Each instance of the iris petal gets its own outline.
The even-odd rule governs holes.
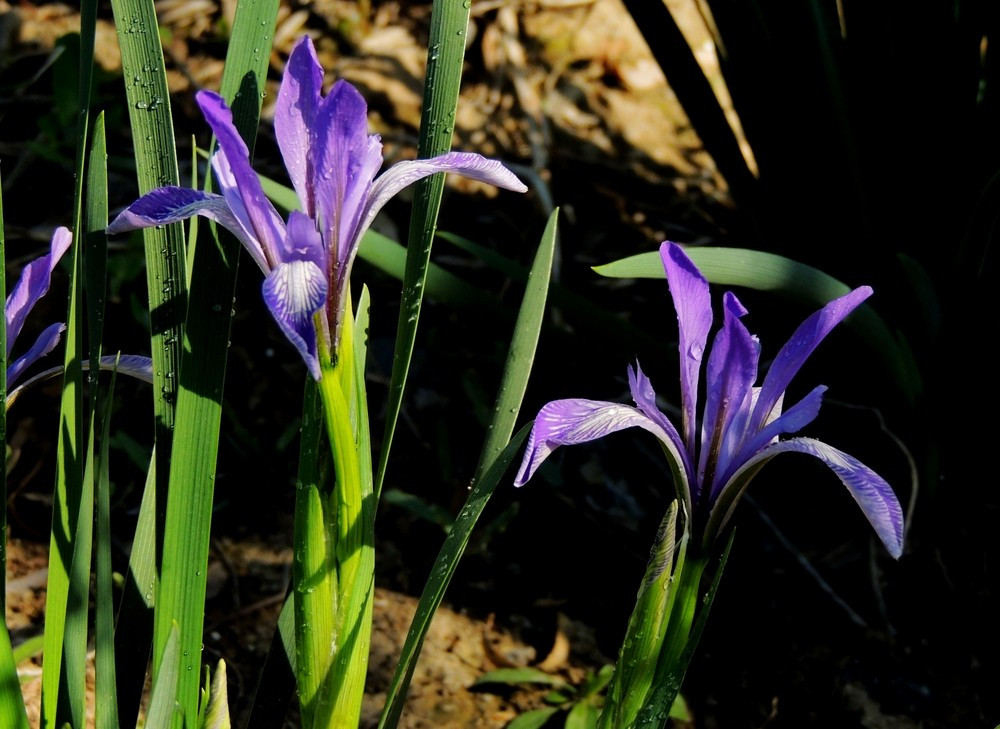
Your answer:
[[[141,197],[119,214],[106,230],[110,236],[128,231],[178,222],[200,215],[218,223],[234,234],[244,245],[262,270],[268,270],[259,245],[248,225],[241,222],[223,196],[192,189],[171,186],[154,189]]]
[[[148,357],[137,355],[121,355],[118,364],[117,371],[148,383],[152,385],[153,379],[152,360]],[[60,365],[38,373],[12,389],[8,390],[6,401],[6,405],[9,410],[17,400],[22,392],[36,384],[62,374],[65,369]],[[99,365],[101,370],[110,371],[115,369],[117,356],[102,356]],[[84,370],[89,369],[89,363],[85,359],[82,365]]]
[[[355,236],[359,241],[384,205],[404,188],[424,178],[437,173],[452,173],[517,192],[524,192],[528,189],[517,177],[499,162],[474,153],[451,152],[431,159],[406,161],[395,164],[375,181],[360,219],[360,224]]]
[[[323,271],[327,271],[327,254],[314,220],[300,211],[292,211],[289,217],[286,237],[282,245],[282,261],[287,262],[295,260],[303,260],[310,261]]]
[[[275,134],[288,174],[302,204],[304,212],[312,218],[315,214],[314,193],[309,153],[317,109],[320,103],[323,72],[310,37],[306,34],[294,46],[288,58],[277,99],[274,120]]]
[[[314,146],[311,151],[317,212],[321,222],[324,237],[341,271],[347,269],[358,240],[352,235],[356,229],[361,206],[368,195],[372,182],[382,163],[381,144],[377,136],[369,136],[367,132],[367,106],[363,96],[350,84],[340,79],[334,86],[317,111],[314,131],[316,135]]]
[[[589,442],[618,431],[633,427],[639,427],[653,434],[668,446],[673,447],[668,435],[657,423],[639,410],[630,406],[615,403],[582,399],[565,399],[550,402],[542,408],[535,419],[523,460],[514,484],[519,486],[527,482],[545,459],[559,446]]]
[[[242,232],[235,233],[257,264],[266,275],[277,263],[275,251],[263,247],[257,237],[235,177],[226,155],[220,147],[212,156],[211,163],[220,191],[229,207],[231,212]]]
[[[708,283],[706,279],[678,245],[671,242],[661,244],[660,253],[678,321],[681,395],[683,410],[683,430],[688,452],[694,453],[698,385],[701,366],[708,335],[713,319]]]
[[[118,373],[124,374],[151,384],[153,380],[153,367],[151,358],[140,355],[123,355],[107,355],[100,358],[99,365],[101,370],[111,371],[117,368]]]
[[[262,286],[264,300],[282,331],[303,357],[312,376],[318,380],[321,375],[317,351],[317,338],[313,316],[326,302],[328,288],[325,275],[312,261],[299,260],[280,264],[268,275]]]
[[[66,227],[60,227],[55,230],[51,240],[49,253],[32,261],[25,266],[19,279],[8,296],[5,305],[5,311],[7,346],[6,353],[8,357],[29,313],[37,301],[48,291],[52,272],[60,259],[72,243],[72,234]]]
[[[686,451],[682,440],[674,425],[662,412],[656,404],[656,395],[649,380],[642,371],[637,361],[635,369],[628,367],[628,375],[630,391],[637,408],[658,425],[667,435],[684,466],[685,472],[689,480],[694,478],[693,464],[689,455]]]
[[[7,369],[7,383],[8,387],[12,386],[26,369],[37,360],[50,352],[58,343],[62,333],[66,328],[64,323],[57,323],[49,326],[42,332],[29,350],[13,361]]]
[[[759,342],[749,332],[740,320],[748,311],[730,291],[724,295],[724,323],[714,339],[706,367],[706,401],[702,417],[701,450],[699,457],[699,484],[706,478],[714,483],[730,454],[725,451],[725,444],[732,445],[732,434],[746,424],[752,399],[752,386],[756,379],[760,347]]]
[[[810,423],[817,417],[822,403],[822,399],[827,387],[819,385],[798,402],[786,411],[780,413],[780,407],[773,410],[779,414],[756,434],[747,433],[738,453],[726,460],[721,459],[712,495],[713,500],[721,489],[721,485],[727,483],[735,471],[745,462],[777,439],[781,435],[797,432]]]
[[[212,91],[202,90],[195,97],[207,122],[212,129],[229,166],[257,240],[266,251],[273,251],[284,237],[284,223],[264,193],[259,179],[250,166],[248,149],[232,122],[232,112],[222,97]]]
[[[821,441],[809,438],[794,438],[770,445],[745,464],[743,468],[751,467],[782,452],[797,452],[814,456],[830,468],[846,487],[859,506],[890,554],[897,559],[901,556],[903,548],[904,524],[901,506],[890,485],[876,473],[855,458]]]
[[[773,417],[771,411],[806,360],[831,330],[873,293],[869,286],[862,286],[830,302],[805,320],[778,353],[765,376],[749,427],[752,433]]]

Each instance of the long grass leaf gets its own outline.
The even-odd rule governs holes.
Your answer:
[[[0,631],[0,726],[11,729],[28,729],[29,725],[16,667],[16,663],[12,649],[8,630],[4,622]]]
[[[511,442],[510,436],[519,411],[530,374],[544,313],[557,234],[558,209],[550,216],[542,236],[529,277],[501,381],[495,406],[469,496],[442,547],[422,594],[390,686],[378,729],[394,729],[399,721],[411,678],[427,630],[467,544],[473,528],[495,488],[528,431],[526,425]]]
[[[154,665],[158,665],[173,623],[179,624],[179,647],[186,663],[179,677],[177,697],[183,715],[190,723],[197,715],[203,626],[211,516],[226,360],[240,245],[233,236],[219,232],[216,246],[201,240],[192,265],[184,356],[180,371],[176,425],[170,465],[169,492],[163,539],[160,592],[157,596],[154,620]],[[238,4],[220,91],[232,107],[234,123],[252,154],[273,35],[278,7],[277,0]]]
[[[818,269],[776,254],[739,248],[709,247],[688,247],[684,250],[712,284],[741,286],[761,291],[773,292],[815,306],[820,306],[851,291],[846,284]],[[862,337],[870,348],[879,355],[892,380],[909,402],[914,402],[921,388],[916,366],[909,354],[896,344],[896,340],[888,326],[871,305],[863,305],[847,321]],[[653,251],[632,256],[593,268],[598,274],[615,278],[666,278],[658,252]]]
[[[96,490],[97,497],[96,576],[95,633],[95,729],[119,729],[114,646],[114,628],[111,551],[110,494],[110,456],[109,451],[111,414],[117,371],[117,364],[109,387],[103,420]]]
[[[486,472],[473,487],[465,504],[443,544],[423,590],[400,656],[377,729],[394,729],[398,724],[404,706],[406,695],[421,648],[434,614],[441,602],[459,561],[467,545],[473,529],[498,484],[518,452],[530,429],[529,423],[515,435]]]
[[[159,186],[180,184],[176,147],[164,61],[153,0],[111,0],[122,59],[122,71],[129,117],[139,193],[143,194]],[[175,415],[176,389],[183,342],[182,330],[186,311],[187,284],[183,227],[180,223],[143,229],[151,334],[151,356],[153,360],[153,407],[159,476],[158,526],[162,528],[167,477]],[[140,682],[145,667],[127,666],[124,672]]]
[[[154,381],[152,386],[156,467],[149,472],[160,479],[153,483],[152,504],[157,519],[148,527],[161,536],[165,517],[167,484],[174,426],[178,376],[182,351],[187,291],[184,232],[181,224],[142,229],[150,316],[150,342]],[[122,69],[139,193],[143,194],[159,186],[180,183],[175,140],[165,66],[153,0],[111,0],[122,61]],[[117,641],[119,712],[124,725],[131,725],[137,716],[152,637],[151,616],[143,615],[142,602],[128,587],[123,597],[124,623],[119,626],[130,636],[127,642]]]
[[[374,481],[374,491],[376,502],[381,491],[414,346],[436,223],[444,188],[444,175],[438,174],[416,183],[408,238],[406,267],[404,275],[385,425],[378,465]],[[419,157],[431,157],[450,151],[459,91],[471,3],[454,0],[435,0],[432,9],[428,55],[418,153]]]
[[[85,0],[81,6],[77,141],[75,165],[74,213],[71,279],[65,338],[64,372],[57,443],[57,468],[50,539],[45,625],[45,654],[42,683],[41,727],[68,722],[82,727],[84,707],[87,600],[80,601],[78,578],[74,591],[72,573],[82,571],[79,563],[74,569],[73,560],[82,561],[83,553],[74,551],[79,545],[76,532],[80,522],[83,485],[84,458],[81,452],[85,442],[82,391],[83,328],[82,323],[82,255],[80,242],[84,234],[83,199],[96,23],[96,0]],[[90,554],[88,541],[86,556],[88,575]]]
[[[557,236],[559,211],[557,207],[550,216],[541,238],[527,283],[518,318],[513,334],[493,413],[474,478],[478,479],[490,466],[508,442],[516,421],[532,368],[546,303]]]
[[[95,729],[118,729],[117,704],[115,678],[110,516],[109,444],[110,436],[110,415],[115,379],[113,374],[106,407],[102,420],[101,454],[97,462],[96,484],[87,484],[96,492],[96,601],[95,606],[96,682]],[[107,249],[106,227],[108,222],[107,157],[104,118],[101,112],[95,121],[93,138],[87,170],[87,226],[85,257],[89,351],[90,407],[90,423],[88,443],[88,462],[92,461],[95,420],[98,407],[98,391],[105,298]]]

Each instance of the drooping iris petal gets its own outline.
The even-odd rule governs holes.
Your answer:
[[[453,152],[426,160],[411,160],[397,163],[376,179],[372,185],[363,189],[358,185],[349,188],[345,196],[343,220],[354,226],[345,234],[341,228],[341,246],[337,259],[339,267],[338,284],[338,300],[343,293],[360,241],[384,205],[394,196],[410,184],[436,173],[455,173],[506,189],[522,192],[528,190],[517,178],[498,161],[488,159],[474,153]],[[381,165],[381,146],[379,142],[378,160]],[[372,152],[369,161],[374,161],[376,156]]]
[[[320,103],[323,73],[310,37],[306,34],[294,45],[287,62],[276,102],[274,121],[275,135],[292,184],[302,204],[303,213],[311,217],[315,217],[315,205],[310,154],[310,150],[317,109]]]
[[[671,242],[661,244],[660,253],[678,321],[680,372],[684,438],[689,452],[694,453],[698,391],[701,365],[709,331],[713,320],[708,282],[679,246]]]
[[[901,506],[890,485],[876,473],[855,458],[821,441],[809,438],[793,438],[770,445],[744,464],[740,470],[750,469],[782,452],[796,452],[814,456],[830,468],[847,488],[891,555],[897,559],[902,555],[904,524]]]
[[[119,356],[115,355],[102,356],[99,361],[100,370],[110,371],[117,368],[117,372],[143,381],[152,384],[153,380],[153,366],[151,358],[140,355],[131,355],[123,354]]]
[[[321,375],[317,351],[317,338],[313,316],[326,302],[328,288],[325,273],[311,261],[299,260],[280,264],[268,275],[262,286],[264,300],[282,331],[300,353],[313,377],[318,380]]]
[[[274,250],[284,236],[284,223],[264,193],[259,179],[250,166],[248,149],[232,122],[232,112],[222,97],[212,91],[202,90],[196,96],[196,100],[207,122],[212,129],[229,166],[257,240],[265,250]]]
[[[121,355],[118,365],[118,372],[141,380],[150,384],[153,382],[152,360],[148,357],[137,355]],[[60,365],[43,371],[34,375],[24,382],[9,390],[7,394],[6,403],[8,410],[12,407],[22,392],[36,384],[61,374],[65,369]],[[110,371],[115,368],[117,356],[102,356],[99,365],[101,370]],[[82,364],[84,370],[89,369],[89,362],[84,360]]]
[[[453,173],[516,192],[524,192],[528,189],[518,178],[498,161],[486,158],[474,153],[451,152],[431,159],[398,162],[379,177],[372,187],[360,219],[360,225],[354,236],[360,239],[384,205],[404,188],[424,178],[437,173]]]
[[[767,372],[749,427],[751,432],[758,430],[763,424],[772,418],[771,411],[805,361],[831,330],[873,293],[869,286],[862,286],[830,302],[805,320],[778,353]]]
[[[724,322],[714,340],[706,367],[706,398],[702,420],[698,483],[706,486],[713,482],[718,472],[718,461],[726,457],[722,452],[727,433],[738,423],[745,423],[749,413],[752,386],[756,379],[760,345],[739,319],[748,311],[730,291],[723,296]]]
[[[627,428],[639,427],[653,434],[668,446],[673,447],[669,437],[659,425],[639,410],[622,404],[582,399],[564,399],[550,402],[541,409],[536,418],[527,444],[523,460],[514,484],[519,486],[528,481],[541,464],[557,447],[588,442]]]
[[[19,279],[9,294],[5,303],[5,314],[7,343],[6,352],[8,357],[29,313],[37,301],[48,291],[52,272],[60,259],[72,243],[72,234],[66,227],[60,227],[55,230],[51,240],[49,253],[32,261],[25,266]]]
[[[317,212],[324,237],[339,268],[345,268],[358,242],[353,236],[360,211],[382,162],[381,145],[378,137],[367,135],[367,105],[360,93],[349,83],[339,79],[321,102],[316,114],[314,143],[311,149]]]
[[[57,323],[49,326],[42,332],[29,350],[13,361],[7,369],[7,383],[8,387],[12,386],[26,369],[41,357],[49,353],[58,344],[62,332],[66,328],[64,323]]]
[[[687,452],[680,436],[672,422],[662,413],[656,404],[656,395],[649,380],[642,371],[637,361],[635,369],[630,366],[628,370],[628,376],[630,391],[637,408],[658,425],[667,435],[680,457],[689,481],[695,477],[691,456]]]
[[[183,221],[196,215],[201,215],[220,224],[234,234],[247,248],[257,263],[263,267],[264,263],[260,248],[249,229],[241,223],[223,196],[192,189],[171,186],[154,189],[141,197],[119,214],[106,230],[111,235],[133,230]]]

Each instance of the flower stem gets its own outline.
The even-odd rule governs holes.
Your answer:
[[[312,725],[313,729],[354,729],[358,726],[370,644],[374,575],[374,505],[365,395],[363,355],[356,354],[353,316],[349,305],[335,358],[321,353],[322,373],[318,385],[331,449],[335,476],[332,491],[324,497],[325,529],[330,538],[327,544],[327,568],[336,575],[333,633],[331,637],[333,660],[324,678],[322,693]]]

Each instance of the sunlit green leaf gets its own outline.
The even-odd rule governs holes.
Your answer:
[[[481,675],[476,679],[473,685],[500,684],[512,685],[525,684],[535,684],[555,686],[564,686],[566,683],[564,679],[536,668],[530,667],[513,667],[496,669]]]

